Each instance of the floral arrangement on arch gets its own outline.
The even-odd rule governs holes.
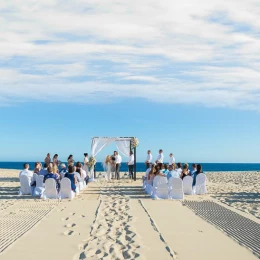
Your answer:
[[[88,165],[90,169],[96,164],[96,160],[92,155],[89,160]]]
[[[132,140],[131,138],[131,147],[132,149],[136,148],[139,144],[139,140],[137,138],[133,138]]]

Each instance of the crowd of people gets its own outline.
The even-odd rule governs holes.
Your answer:
[[[56,188],[59,193],[60,187],[60,183],[61,179],[65,177],[71,180],[71,190],[78,194],[79,186],[79,182],[86,182],[87,184],[89,178],[88,173],[87,160],[85,159],[83,166],[80,161],[75,164],[72,154],[68,158],[68,166],[58,160],[58,154],[54,155],[52,161],[49,152],[44,161],[44,165],[40,162],[36,162],[32,171],[30,169],[30,165],[27,163],[24,164],[24,169],[20,172],[19,177],[23,175],[27,176],[29,180],[31,188],[31,194],[34,194],[34,190],[36,186],[36,175],[43,175],[43,182],[50,178],[55,180],[56,184]],[[87,159],[87,154],[84,154],[85,158]]]
[[[152,162],[153,158],[151,151],[152,150],[147,150],[147,158],[145,162],[146,166],[146,172],[144,177],[147,182],[148,183],[152,185],[154,177],[157,176],[165,177],[169,180],[171,177],[184,179],[187,175],[193,177],[193,186],[197,185],[196,184],[196,178],[199,174],[203,173],[201,164],[192,164],[192,167],[190,171],[189,166],[189,164],[185,163],[186,164],[179,163],[181,162],[175,163],[175,159],[172,153],[169,154],[169,159],[168,164],[164,163],[164,158],[163,151],[164,150],[160,149],[157,158],[154,163]]]

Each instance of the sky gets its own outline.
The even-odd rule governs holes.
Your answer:
[[[140,143],[137,152],[137,161],[145,161],[147,149],[151,149],[155,158],[159,149],[163,148],[166,159],[171,151],[179,162],[260,162],[260,19],[260,1],[246,0],[236,1],[222,0],[202,1],[146,0],[141,1],[105,0],[86,0],[67,1],[63,0],[27,1],[10,0],[0,1],[0,161],[32,161],[43,160],[47,153],[58,153],[61,160],[65,161],[69,154],[73,154],[76,160],[83,160],[83,152],[90,152],[91,138],[95,136],[136,136]],[[115,145],[110,145],[96,157],[101,161],[108,154],[115,150]]]

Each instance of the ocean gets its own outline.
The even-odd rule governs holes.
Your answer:
[[[201,163],[204,172],[208,172],[227,171],[260,171],[260,163]],[[0,168],[5,169],[17,169],[21,170],[23,167],[23,162],[0,162]],[[147,169],[145,165],[142,161],[142,163],[138,163],[136,164],[136,168],[137,172],[143,172]],[[103,171],[103,167],[101,162],[97,162],[96,167],[96,171]],[[121,172],[127,172],[128,170],[126,163],[122,163],[121,168]],[[30,164],[30,168],[33,169],[34,167],[34,162],[27,162]],[[191,167],[192,163],[189,163],[191,169]]]

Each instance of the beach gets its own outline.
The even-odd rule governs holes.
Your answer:
[[[258,247],[254,244],[251,248],[245,243],[238,243],[240,238],[247,235],[243,229],[236,236],[206,220],[188,206],[190,202],[199,203],[204,202],[207,207],[209,201],[220,207],[222,212],[241,217],[245,223],[260,225],[260,172],[215,172],[207,173],[208,183],[208,195],[185,196],[185,201],[153,200],[142,189],[142,173],[138,173],[136,181],[127,180],[113,181],[109,183],[101,181],[91,183],[73,200],[49,200],[45,201],[28,196],[18,196],[19,181],[18,177],[19,171],[0,169],[0,222],[1,226],[0,235],[0,256],[2,260],[15,259],[70,259],[74,260],[83,259],[203,259],[248,259],[257,259]],[[225,213],[220,213],[219,217],[225,219]]]

